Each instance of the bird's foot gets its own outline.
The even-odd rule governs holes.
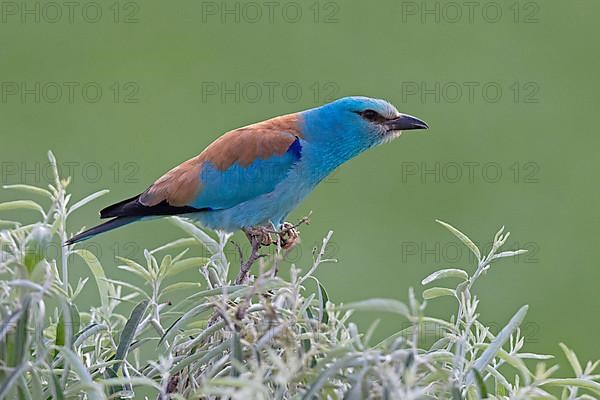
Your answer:
[[[244,231],[251,245],[257,244],[261,246],[268,246],[274,243],[273,239],[271,236],[272,231],[267,228],[268,227],[262,226],[253,227],[245,228]]]
[[[309,218],[310,214],[302,218],[298,223],[294,224],[287,222],[282,223],[280,230],[276,232],[279,237],[279,242],[278,242],[283,249],[288,250],[292,248],[297,244],[300,243],[300,237],[298,227],[304,224],[309,224],[310,222]]]
[[[243,262],[241,249],[238,247],[240,254],[241,265],[240,272],[236,279],[236,284],[240,284],[245,282],[249,271],[254,262],[264,256],[259,253],[261,247],[265,247],[274,244],[276,244],[285,250],[289,250],[300,242],[299,232],[297,228],[301,225],[309,223],[309,216],[303,218],[295,225],[288,222],[284,222],[279,230],[273,230],[265,226],[249,227],[242,229],[251,244],[251,252],[247,260]]]
[[[284,222],[281,227],[281,228],[277,233],[279,237],[279,243],[282,249],[288,250],[294,247],[300,240],[299,231],[296,229],[298,225],[294,225],[288,222]]]
[[[273,243],[271,236],[271,232],[265,227],[260,226],[245,228],[243,230],[251,245],[251,252],[247,260],[243,261],[241,249],[238,246],[238,250],[240,253],[240,263],[241,261],[240,272],[235,280],[236,284],[241,284],[245,282],[249,271],[254,262],[263,256],[259,253],[261,246],[268,246]]]

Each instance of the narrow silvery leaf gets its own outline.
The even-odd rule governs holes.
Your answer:
[[[53,177],[55,182],[54,182],[57,186],[56,190],[57,189],[58,189],[60,183],[59,180],[58,168],[56,159],[52,151],[48,151],[47,155],[50,162],[50,164],[52,168]]]
[[[500,258],[517,256],[528,252],[528,250],[524,249],[519,249],[521,250],[511,251],[506,251],[499,253],[494,256],[494,258]]]
[[[501,237],[501,236],[505,229],[505,226],[502,226],[495,235],[494,238],[494,242],[498,242]]]
[[[350,303],[342,307],[343,309],[350,310],[364,311],[389,312],[402,315],[410,319],[411,315],[408,307],[403,303],[397,300],[380,298],[371,299]]]
[[[319,393],[322,387],[326,384],[328,380],[340,371],[341,369],[350,367],[355,366],[360,364],[360,360],[357,359],[361,356],[355,355],[349,355],[340,359],[319,374],[314,381],[307,392],[303,395],[302,400],[311,400],[316,397]]]
[[[45,212],[41,206],[35,202],[30,200],[15,200],[17,201],[12,201],[0,203],[0,211],[7,211],[19,209],[28,209],[38,211],[43,216],[45,216]]]
[[[79,278],[77,285],[73,293],[72,299],[74,300],[82,291],[86,284],[89,279],[88,277],[84,278]]]
[[[571,387],[576,387],[589,390],[600,396],[600,383],[595,382],[590,379],[576,378],[559,378],[555,379],[549,379],[540,383],[543,385],[557,386],[566,388]]]
[[[208,259],[201,257],[192,257],[182,260],[178,261],[172,264],[165,270],[160,273],[164,273],[164,277],[170,277],[186,271],[189,269],[195,268],[197,271],[201,267],[207,264]]]
[[[2,325],[0,327],[0,341],[2,341],[7,334],[12,332],[16,325],[16,321],[18,321],[20,317],[23,312],[23,307],[14,312],[2,321]]]
[[[409,287],[409,304],[411,312],[417,314],[420,307],[420,303],[417,301],[413,287]]]
[[[102,266],[98,260],[90,251],[83,249],[78,249],[72,252],[78,255],[83,258],[86,263],[90,269],[97,285],[100,297],[101,303],[103,308],[107,309],[109,303],[108,296],[115,296],[106,280],[107,279]]]
[[[150,251],[151,254],[154,254],[158,252],[163,251],[170,250],[177,247],[189,247],[196,244],[198,242],[193,238],[182,238],[170,242],[160,246]]]
[[[319,301],[320,321],[325,324],[329,323],[329,318],[326,307],[327,303],[329,299],[326,289],[321,284],[319,281],[317,281],[319,289]]]
[[[440,224],[445,227],[454,235],[460,240],[471,250],[478,260],[481,260],[481,254],[479,250],[475,244],[463,233],[451,225],[440,220],[435,220]]]
[[[451,296],[455,297],[456,295],[455,291],[453,289],[437,287],[436,287],[425,290],[423,293],[423,298],[426,300],[434,299],[434,298],[446,296]]]
[[[158,269],[158,276],[161,277],[165,275],[166,271],[170,268],[173,263],[173,260],[171,255],[167,254],[163,258]],[[153,257],[155,260],[155,258],[152,253],[148,251],[149,256]]]
[[[128,288],[148,299],[150,299],[150,297],[144,290],[133,284],[117,280],[109,279],[108,278],[104,280],[106,281],[117,286],[120,286]]]
[[[55,156],[51,150],[49,150],[47,154],[47,156],[51,164],[56,165],[57,161]]]
[[[198,241],[203,244],[205,248],[214,254],[218,251],[219,247],[218,243],[196,225],[183,219],[179,217],[173,217],[169,219],[186,232],[197,238]]]
[[[104,189],[89,195],[71,206],[67,214],[68,215],[85,205],[109,192],[109,190]]]
[[[144,280],[149,282],[152,281],[152,276],[150,272],[145,268],[141,265],[134,261],[126,258],[116,257],[121,261],[122,261],[127,265],[121,265],[116,268],[125,270],[133,273],[143,278]]]
[[[235,364],[236,362],[241,365],[243,362],[243,352],[239,332],[234,332],[231,338],[230,356],[231,356],[233,366],[232,367],[232,377],[238,377],[241,371],[239,371]]]
[[[181,317],[172,324],[166,331],[164,335],[160,338],[159,344],[166,340],[168,340],[176,334],[177,330],[181,327],[190,319],[204,312],[212,307],[212,304],[208,303],[204,303],[197,306],[191,309],[187,312]]]
[[[45,288],[29,280],[25,279],[16,279],[6,282],[7,285],[17,287],[22,287],[30,289],[39,292],[45,292]]]
[[[490,344],[480,357],[476,360],[473,366],[477,371],[482,372],[487,366],[521,323],[526,315],[529,306],[522,306]],[[474,379],[474,374],[471,373],[467,381],[468,384],[472,384]]]
[[[34,186],[23,184],[16,184],[12,185],[4,185],[3,188],[6,189],[11,189],[24,191],[29,193],[38,195],[52,199],[52,194],[48,191],[44,189]]]
[[[80,326],[80,316],[76,305],[72,304],[65,304],[65,310],[61,314],[58,323],[57,322],[55,343],[57,347],[67,345],[71,348],[75,334],[79,332]],[[68,311],[68,315],[65,315],[65,311]],[[67,337],[68,334],[72,337]],[[58,351],[54,354],[58,353]]]
[[[108,331],[108,326],[104,324],[97,324],[93,323],[82,330],[79,334],[75,340],[73,345],[75,348],[81,345],[86,339],[99,333],[103,331]]]
[[[363,342],[364,340],[365,345],[368,345],[372,338],[381,320],[380,319],[376,319],[369,327],[364,336]]]
[[[175,283],[160,289],[159,297],[160,297],[171,292],[175,291],[191,289],[197,289],[201,288],[201,284],[197,282],[177,282]]]
[[[40,372],[35,369],[34,368],[31,372],[31,389],[32,399],[42,399],[43,397],[43,391],[42,384],[43,386],[40,376]]]
[[[85,366],[81,360],[74,352],[67,348],[63,347],[58,347],[58,349],[78,376],[82,383],[87,389],[86,391],[89,399],[103,399],[104,397],[101,387],[96,383],[93,380],[90,374]]]
[[[191,304],[196,304],[204,300],[205,298],[218,295],[239,296],[246,293],[248,291],[252,289],[245,285],[234,285],[232,286],[220,287],[212,289],[205,290],[191,295],[186,298],[177,304],[173,305],[172,311],[178,311],[184,309]]]
[[[27,333],[27,329],[29,317],[29,310],[31,302],[31,296],[26,296],[23,302],[21,315],[17,322],[15,332],[13,350],[13,360],[17,363],[25,362],[27,360],[28,354],[27,348],[29,340]]]
[[[6,220],[0,220],[0,226],[8,226],[17,227],[21,224],[19,222]]]
[[[218,356],[221,356],[226,349],[230,346],[229,342],[225,341],[219,345],[206,351],[202,352],[197,352],[187,356],[180,361],[170,370],[171,374],[175,374],[179,372],[186,367],[193,363],[197,365],[203,365],[212,359]]]
[[[25,253],[23,261],[29,272],[31,274],[38,263],[44,259],[52,238],[52,232],[45,224],[36,224],[32,229],[25,242]]]
[[[448,278],[458,278],[463,280],[467,280],[469,276],[467,272],[461,269],[445,269],[434,272],[422,280],[422,285],[426,285],[436,280]]]
[[[506,391],[511,389],[511,385],[503,375],[494,368],[489,365],[486,369],[487,372],[492,375],[495,379],[495,387],[496,395],[506,395],[507,393]]]
[[[507,364],[510,365],[518,371],[526,384],[529,384],[531,374],[528,369],[527,366],[523,360],[515,355],[511,354],[500,347],[495,356],[496,357],[502,360]],[[476,347],[480,347],[477,344]],[[491,343],[487,346],[491,345]],[[489,370],[489,364],[488,367]],[[519,375],[516,376],[519,377]]]
[[[583,374],[583,370],[579,361],[575,353],[564,344],[560,343],[559,345],[564,353],[570,364],[572,368],[575,373],[576,377],[581,377]]]
[[[549,355],[530,353],[519,353],[515,355],[522,359],[533,359],[542,360],[553,359],[554,357],[553,355]]]
[[[122,332],[117,350],[114,359],[117,360],[125,360],[130,346],[134,339],[138,327],[150,302],[147,300],[143,300],[135,306]],[[113,372],[116,373],[121,363],[113,365]]]

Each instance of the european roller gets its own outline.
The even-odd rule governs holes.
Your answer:
[[[100,218],[112,218],[106,222],[74,236],[65,244],[70,245],[110,230],[141,220],[164,216],[180,215],[196,220],[205,227],[226,232],[243,230],[250,239],[266,227],[288,230],[292,243],[296,238],[291,225],[285,222],[287,215],[327,176],[337,167],[368,149],[399,137],[402,131],[428,128],[427,124],[418,118],[401,113],[387,101],[364,97],[345,97],[320,107],[277,117],[227,132],[213,142],[201,153],[167,172],[140,194],[112,205],[100,211]],[[259,244],[265,237],[263,232]]]

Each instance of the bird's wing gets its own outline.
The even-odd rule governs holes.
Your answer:
[[[301,131],[299,127],[297,114],[290,114],[228,132],[211,144],[199,155],[172,169],[161,177],[142,194],[109,207],[101,211],[101,217],[140,215],[170,215],[208,209],[212,210],[229,208],[259,195],[271,192],[280,181],[286,177],[292,167],[301,157]]]

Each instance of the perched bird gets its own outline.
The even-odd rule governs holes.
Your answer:
[[[110,230],[138,221],[159,216],[182,215],[198,221],[207,228],[229,232],[241,229],[249,236],[256,227],[272,226],[283,227],[286,216],[313,190],[318,183],[336,168],[365,150],[397,138],[402,131],[428,128],[426,123],[415,117],[399,113],[394,106],[383,100],[364,97],[346,97],[320,107],[278,117],[227,132],[211,144],[197,156],[172,169],[157,180],[142,193],[101,210],[99,218],[113,218],[108,221],[76,235],[65,243],[70,245]]]

